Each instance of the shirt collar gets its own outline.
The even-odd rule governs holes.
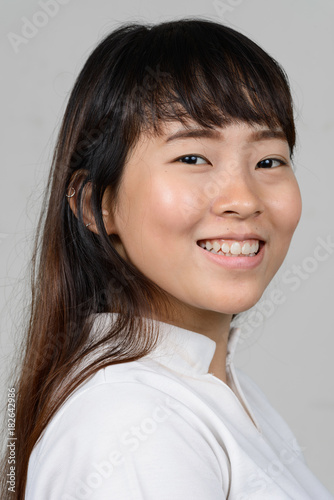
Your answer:
[[[159,329],[159,340],[157,345],[149,355],[149,357],[153,358],[167,367],[186,374],[197,375],[207,374],[216,349],[216,342],[205,335],[173,325],[158,321]],[[228,341],[227,349],[226,366],[232,364],[241,329],[233,327],[230,331]]]
[[[209,367],[213,358],[216,348],[216,342],[205,335],[157,320],[152,320],[159,328],[159,336],[157,344],[147,356],[163,365],[180,373],[192,375],[201,375],[209,372]],[[102,334],[105,328],[110,328],[110,324],[116,319],[117,313],[99,313],[95,317],[91,334],[96,337]],[[229,334],[227,349],[226,366],[232,365],[236,348],[240,334],[240,328],[232,327]]]

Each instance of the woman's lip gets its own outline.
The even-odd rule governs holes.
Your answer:
[[[265,250],[265,242],[260,241],[260,245],[258,253],[254,256],[251,257],[247,256],[227,256],[220,254],[216,254],[209,251],[197,245],[200,250],[213,262],[227,269],[242,270],[248,270],[256,268],[262,261],[264,256]]]
[[[243,234],[233,234],[210,237],[204,238],[197,240],[197,243],[216,240],[233,241],[234,241],[256,240],[261,242],[265,241],[264,238],[256,234],[252,233]]]

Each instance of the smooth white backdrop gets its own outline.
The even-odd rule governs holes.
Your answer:
[[[285,263],[259,305],[252,312],[244,315],[245,333],[237,355],[237,365],[253,377],[291,426],[303,449],[309,466],[330,491],[334,494],[334,434],[332,424],[334,417],[334,319],[334,233],[332,196],[334,181],[334,171],[332,146],[334,137],[333,104],[334,73],[333,68],[334,28],[334,0],[224,0],[220,1],[196,0],[181,3],[177,0],[124,0],[120,2],[113,0],[1,0],[1,128],[2,152],[0,194],[0,292],[1,402],[6,398],[11,355],[15,354],[26,309],[24,298],[28,285],[26,272],[44,184],[49,167],[54,143],[69,92],[79,71],[91,51],[104,35],[121,23],[131,21],[154,22],[185,17],[203,17],[230,25],[256,41],[282,64],[289,76],[295,101],[298,135],[298,145],[295,157],[295,166],[303,197],[303,215]]]

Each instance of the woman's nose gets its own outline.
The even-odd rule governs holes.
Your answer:
[[[216,215],[244,219],[257,216],[263,212],[264,208],[263,202],[261,198],[259,190],[256,185],[255,180],[248,176],[241,173],[236,173],[229,177],[221,188],[219,193],[212,205],[212,210]]]

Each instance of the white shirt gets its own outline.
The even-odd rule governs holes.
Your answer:
[[[226,367],[228,385],[208,372],[217,344],[204,335],[160,322],[160,340],[153,352],[137,361],[112,365],[100,370],[75,391],[54,416],[32,452],[29,463],[26,500],[284,500],[333,500],[332,496],[322,485],[307,467],[294,435],[257,386],[243,373],[233,367],[233,355],[240,330],[232,329],[229,337]],[[99,321],[113,321],[113,314],[98,315]]]

